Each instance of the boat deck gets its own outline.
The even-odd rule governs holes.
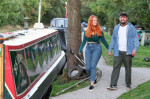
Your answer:
[[[7,38],[7,40],[5,40],[3,44],[10,46],[16,46],[23,45],[30,42],[37,40],[39,41],[47,37],[56,33],[58,31],[53,29],[49,29],[43,28],[45,29],[38,29],[34,30],[36,29],[22,30],[18,31],[7,34],[6,33],[4,34],[5,33],[0,33],[4,38]]]

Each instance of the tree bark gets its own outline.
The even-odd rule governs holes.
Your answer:
[[[78,54],[78,52],[81,42],[81,12],[80,14],[81,6],[81,1],[79,0],[67,0],[67,4],[68,16],[68,34],[67,43],[67,47],[68,49],[72,49],[72,52],[73,50],[75,54]],[[69,69],[70,68],[77,65],[78,63],[77,59],[71,54],[68,51],[67,54],[67,72]]]

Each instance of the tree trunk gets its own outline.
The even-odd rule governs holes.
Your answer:
[[[67,47],[68,49],[72,49],[72,51],[76,54],[78,54],[78,52],[81,42],[81,15],[80,11],[81,7],[81,1],[79,0],[67,0],[67,4],[68,16],[68,34],[67,43]],[[69,69],[70,68],[77,65],[78,63],[77,59],[71,54],[68,51],[67,54],[67,72]]]

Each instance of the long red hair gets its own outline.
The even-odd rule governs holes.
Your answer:
[[[97,22],[97,25],[95,27],[93,24],[93,18],[97,18],[97,21],[99,21],[98,20],[97,16],[93,15],[92,14],[89,18],[88,23],[88,27],[87,27],[85,36],[88,37],[92,38],[91,37],[92,33],[97,34],[97,36],[102,36],[102,29],[101,31],[100,26],[98,22]]]

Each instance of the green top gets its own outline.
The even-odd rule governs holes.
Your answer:
[[[85,46],[86,42],[95,42],[99,43],[102,42],[105,46],[108,50],[108,48],[109,46],[107,42],[104,37],[104,33],[102,31],[102,36],[100,36],[94,35],[90,37],[92,38],[89,38],[85,36],[85,31],[84,34],[83,40],[80,47],[79,52],[80,53],[81,53],[84,46]]]

